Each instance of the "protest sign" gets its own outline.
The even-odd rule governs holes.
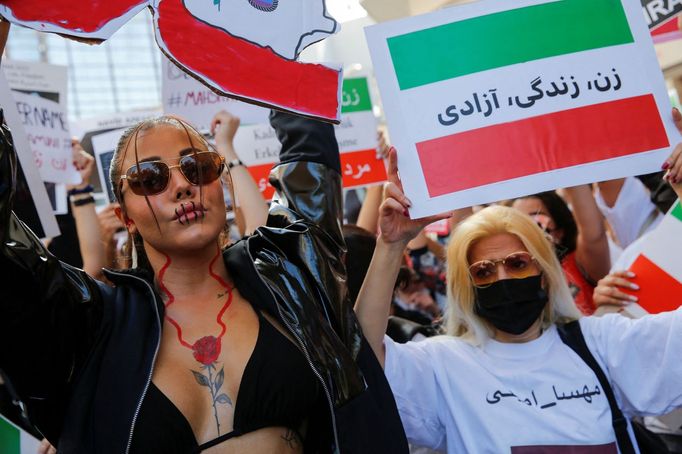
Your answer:
[[[398,150],[399,168],[406,193],[413,203],[410,215],[420,217],[461,207],[517,197],[535,192],[661,170],[660,166],[680,137],[672,122],[668,97],[639,3],[634,0],[569,0],[557,2],[526,0],[511,3],[503,0],[484,0],[398,21],[380,24],[365,29],[392,139]]]
[[[679,240],[682,236],[682,206],[679,200],[655,229],[647,236],[642,246],[641,253],[630,267],[630,271],[634,272],[636,277],[631,280],[641,288],[636,291],[622,290],[638,297],[638,305],[648,313],[657,313],[676,309],[682,304],[678,295],[682,295],[682,263],[679,259],[682,255],[682,244]],[[634,315],[640,315],[629,305],[626,310]]]
[[[58,236],[60,232],[47,194],[45,186],[35,165],[30,146],[20,118],[17,111],[14,107],[15,103],[12,93],[3,74],[0,72],[0,104],[3,108],[4,118],[11,131],[18,158],[19,170],[17,174],[17,185],[15,197],[19,203],[15,204],[15,211],[21,211],[20,217],[40,238]]]
[[[56,32],[66,36],[100,42],[107,39],[126,22],[146,6],[152,11],[156,41],[161,49],[173,62],[212,89],[224,95],[254,103],[338,123],[340,112],[339,101],[341,70],[322,65],[296,62],[298,55],[306,47],[338,31],[338,24],[326,11],[325,0],[308,0],[281,2],[273,0],[233,1],[213,0],[112,0],[105,2],[89,2],[81,8],[74,8],[71,0],[1,0],[0,15],[14,23],[40,31]]]
[[[373,114],[367,79],[363,77],[344,79],[342,96],[343,110],[340,124],[335,127],[336,138],[339,146],[344,189],[381,183],[386,180],[386,172],[383,160],[377,157],[377,122]],[[258,125],[240,126],[235,137],[235,148],[241,160],[245,163],[264,196],[268,201],[275,190],[268,184],[268,177],[271,167],[278,162],[281,145],[274,130],[267,123]]]
[[[120,129],[107,132],[93,137],[92,144],[94,154],[99,178],[102,183],[102,191],[108,203],[113,203],[116,199],[111,186],[109,183],[109,173],[111,161],[119,139],[125,129]]]
[[[40,445],[40,441],[8,420],[4,416],[0,415],[0,445],[3,454],[36,454]]]
[[[14,91],[13,95],[17,111],[27,137],[35,163],[44,182],[71,184],[77,184],[81,182],[81,177],[73,164],[71,140],[65,111],[61,107],[58,103],[35,95],[29,95]]]
[[[196,127],[200,132],[206,132],[210,130],[210,126],[213,116],[221,110],[225,110],[241,118],[241,124],[263,124],[268,122],[269,109],[245,103],[217,94],[180,69],[167,59],[163,59],[162,97],[164,113],[177,115],[183,117]]]
[[[67,84],[68,76],[67,67],[65,66],[36,62],[27,62],[2,59],[2,69],[5,75],[7,82],[12,90],[19,91],[30,94],[35,93],[39,95],[43,98],[58,102],[64,111],[67,111]]]
[[[343,185],[344,189],[381,183],[386,180],[386,170],[382,159],[377,158],[377,142],[378,126],[372,110],[373,106],[370,95],[367,77],[344,78],[342,93],[342,112],[341,123],[334,128],[341,155]]]
[[[682,1],[678,0],[641,0],[641,5],[647,25],[651,30],[656,28],[670,19],[682,13]]]
[[[86,119],[71,123],[71,134],[80,139],[81,145],[86,152],[94,156],[93,145],[93,139],[98,135],[107,133],[114,130],[120,130],[119,135],[128,127],[134,125],[143,120],[161,115],[161,110],[145,110],[141,111],[136,111],[124,112]],[[96,193],[100,193],[105,192],[104,188],[108,186],[108,175],[102,181],[99,174],[91,176],[91,183]]]

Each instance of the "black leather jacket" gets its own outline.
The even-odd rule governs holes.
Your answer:
[[[104,272],[115,285],[111,288],[54,258],[12,212],[16,159],[8,129],[3,125],[0,143],[0,235],[2,240],[0,283],[4,290],[0,305],[0,368],[8,376],[27,408],[28,417],[58,449],[59,453],[124,453],[129,447],[139,409],[150,382],[160,340],[164,307],[153,284],[153,276],[135,270]],[[283,145],[280,164],[271,172],[271,181],[278,194],[269,214],[268,225],[224,251],[224,261],[241,294],[255,307],[268,312],[284,326],[299,345],[324,390],[327,402],[319,414],[311,418],[313,430],[319,439],[314,452],[369,453],[407,453],[407,444],[393,398],[381,369],[363,337],[347,297],[343,256],[345,251],[340,228],[341,201],[340,164],[332,126],[284,114],[276,114],[270,119]]]

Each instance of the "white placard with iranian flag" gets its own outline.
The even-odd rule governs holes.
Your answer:
[[[621,289],[626,292],[638,297],[638,304],[629,305],[625,309],[630,315],[637,316],[647,313],[658,313],[677,309],[682,303],[682,246],[682,206],[678,200],[670,211],[656,228],[643,241],[640,254],[629,268],[637,276],[631,280],[639,286],[638,290]]]
[[[672,121],[666,88],[638,0],[517,0],[484,0],[402,20],[379,24],[365,29],[382,97],[391,136],[399,154],[399,167],[405,191],[413,203],[410,213],[418,217],[458,208],[522,196],[540,191],[657,171],[680,137]]]
[[[377,157],[377,122],[373,113],[367,77],[347,78],[343,83],[341,124],[335,127],[336,138],[339,145],[343,185],[346,189],[382,183],[386,180],[386,172],[383,160]],[[245,163],[264,196],[268,200],[272,198],[274,190],[268,182],[268,175],[273,165],[277,163],[281,146],[272,127],[268,124],[240,126],[235,137],[235,147],[241,160]]]
[[[14,98],[18,114],[27,136],[33,155],[35,163],[38,168],[43,181],[56,183],[77,184],[81,182],[81,178],[73,163],[71,141],[66,113],[59,103],[34,95],[29,95],[14,91],[12,94]]]
[[[200,131],[205,132],[209,131],[212,117],[221,110],[225,110],[239,117],[243,124],[262,124],[268,122],[269,109],[238,101],[224,96],[220,96],[172,63],[164,57],[163,62],[162,95],[163,109],[165,113],[178,115],[184,118],[194,125]]]

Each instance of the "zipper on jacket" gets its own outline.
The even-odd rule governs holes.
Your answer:
[[[336,422],[331,394],[327,385],[320,372],[316,369],[304,344],[296,331],[292,327],[286,316],[282,312],[282,310],[270,288],[261,278],[260,273],[256,272],[257,277],[266,289],[267,289],[276,305],[280,318],[285,324],[289,330],[289,331],[296,339],[311,369],[319,380],[325,393],[329,407],[335,446],[335,452],[339,453],[340,449],[337,432]],[[255,263],[247,244],[246,249],[249,255],[251,263]]]
[[[160,315],[158,311],[158,307],[155,293],[148,282],[136,276],[119,273],[110,270],[106,270],[111,273],[126,278],[132,278],[143,282],[149,290],[152,296],[154,309],[156,314],[156,318],[159,330],[158,340],[156,346],[147,380],[144,388],[137,405],[132,421],[125,452],[127,454],[129,453],[131,447],[134,427],[143,402],[151,382],[154,366],[158,353],[160,347],[162,327],[161,326]]]

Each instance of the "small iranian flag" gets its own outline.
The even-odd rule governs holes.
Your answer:
[[[413,201],[413,216],[424,216],[456,208],[526,195],[535,192],[654,171],[668,155],[672,137],[679,137],[672,124],[668,98],[639,2],[635,0],[482,0],[429,14],[368,27],[367,36],[391,135],[398,150],[401,177],[408,197]]]
[[[649,236],[644,242],[641,253],[630,267],[630,271],[634,272],[637,276],[631,280],[640,286],[640,290],[633,292],[628,292],[638,297],[638,303],[647,313],[656,313],[669,311],[677,309],[682,303],[682,240],[682,206],[678,201],[656,229]],[[628,310],[634,315],[638,315],[636,310]]]
[[[32,436],[19,428],[0,415],[0,453],[5,454],[35,454],[38,450],[40,442]]]

